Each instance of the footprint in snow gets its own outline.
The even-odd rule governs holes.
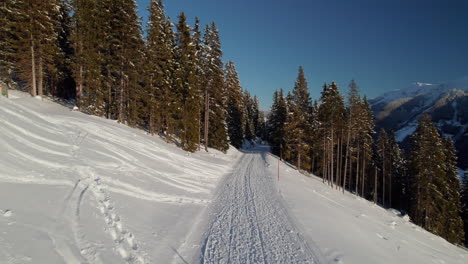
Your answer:
[[[13,214],[11,210],[9,209],[7,209],[3,211],[3,216],[9,218],[7,217],[11,217]]]

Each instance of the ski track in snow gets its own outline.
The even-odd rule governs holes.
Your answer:
[[[272,178],[267,173],[265,169],[266,164],[263,157],[264,153],[247,153],[240,161],[232,175],[228,175],[222,184],[212,206],[211,222],[202,251],[202,263],[319,263],[317,258],[307,242],[298,231],[278,193]]]

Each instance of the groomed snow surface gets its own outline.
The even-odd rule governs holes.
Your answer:
[[[305,176],[268,154],[268,148],[260,146],[240,152],[231,149],[227,155],[214,151],[189,154],[160,139],[112,121],[79,113],[45,99],[39,100],[13,91],[10,99],[0,98],[0,263],[16,264],[21,263],[175,263],[468,263],[468,252],[449,243],[417,227],[396,212],[383,209],[348,193],[344,194],[323,184],[320,178]],[[280,177],[277,182],[278,166]]]

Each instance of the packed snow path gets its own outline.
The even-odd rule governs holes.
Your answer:
[[[265,158],[266,152],[259,150],[243,154],[232,174],[227,176],[220,188],[212,206],[210,225],[202,252],[202,263],[318,263],[317,259],[306,241],[297,230],[279,194],[272,176],[267,173],[266,167],[269,166]]]

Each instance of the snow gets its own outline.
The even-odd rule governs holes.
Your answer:
[[[383,95],[371,100],[371,104],[374,105],[385,103],[386,104],[399,99],[404,98],[409,98],[424,94],[428,95],[429,94],[433,95],[434,98],[439,98],[441,94],[443,94],[451,90],[456,89],[466,91],[468,91],[468,76],[455,80],[443,82],[436,84],[424,83],[418,82],[411,85],[403,89],[400,89],[385,93]]]
[[[428,232],[410,222],[408,216],[401,216],[399,212],[392,209],[386,210],[364,199],[355,196],[347,192],[343,193],[322,183],[322,179],[314,176],[304,176],[284,163],[280,163],[280,179],[278,183],[279,192],[284,199],[304,236],[322,255],[326,263],[396,263],[468,263],[468,251],[453,245],[443,239]],[[276,181],[278,166],[276,157],[268,156],[266,160],[271,165],[269,169],[272,180]]]
[[[358,197],[330,188],[315,176],[307,177],[267,153],[268,147],[256,146],[240,152],[231,149],[225,154],[212,150],[189,154],[157,137],[152,137],[143,132],[109,120],[83,114],[52,102],[46,98],[38,100],[12,90],[10,99],[0,97],[0,263],[201,263],[445,263],[467,263],[468,252],[412,224],[407,217],[394,210],[386,210]],[[278,164],[280,176],[277,182]]]
[[[11,91],[12,97],[0,99],[0,263],[140,263],[171,262],[174,255],[173,249],[181,245],[193,226],[193,220],[200,216],[211,201],[215,187],[224,174],[229,173],[240,152],[230,150],[227,155],[214,150],[189,155],[175,146],[166,144],[163,140],[147,135],[142,131],[130,128],[112,121],[76,112],[47,100],[37,100],[19,92]]]
[[[418,124],[411,123],[413,124],[408,124],[408,125],[402,128],[395,133],[395,135],[397,142],[401,142],[406,138],[411,135],[416,131],[417,125]]]

